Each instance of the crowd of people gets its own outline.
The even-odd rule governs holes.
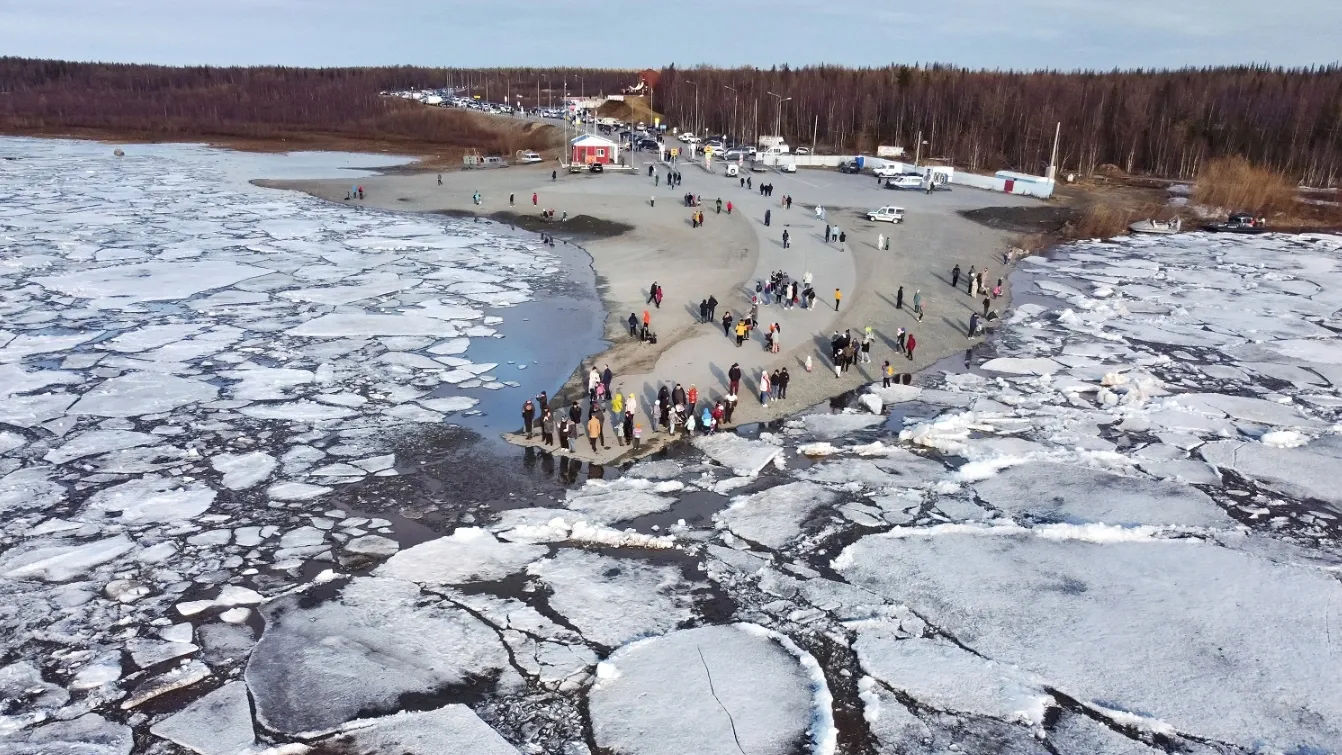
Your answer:
[[[714,433],[732,425],[742,389],[756,391],[761,407],[787,399],[791,376],[787,367],[754,369],[749,376],[738,362],[726,372],[726,391],[717,397],[671,380],[647,394],[641,415],[635,393],[623,393],[612,385],[613,375],[609,365],[600,371],[593,365],[587,375],[585,401],[574,400],[567,406],[553,406],[544,392],[524,404],[522,414],[528,439],[538,429],[542,444],[576,452],[584,437],[591,453],[610,449],[610,436],[619,447],[641,448],[644,418],[652,433],[674,436]],[[698,303],[698,324],[721,325],[724,337],[743,345],[759,328],[766,352],[782,353],[781,324],[761,315],[761,308],[776,305],[786,311],[796,308],[815,309],[817,294],[810,271],[798,278],[781,269],[755,282],[753,292],[743,292],[748,308],[738,315],[729,309],[718,315],[719,299],[710,293]],[[970,316],[966,333],[971,338],[982,334],[985,323],[999,318],[991,304],[1003,294],[1001,277],[990,287],[988,271],[970,267],[967,273],[956,264],[951,272],[951,286],[982,302]],[[870,365],[883,349],[872,326],[857,332],[853,329],[834,330],[830,340],[830,365],[840,380],[855,366]],[[911,330],[901,326],[890,340],[893,352],[913,363],[919,341]],[[632,311],[627,322],[630,338],[656,343],[649,310],[643,310],[641,319]],[[889,357],[875,371],[884,387],[911,382],[912,372],[898,370]],[[694,208],[690,224],[696,228],[704,224],[703,197],[689,191],[682,196],[685,207]],[[820,211],[817,216],[825,220],[823,242],[847,244],[847,233]],[[922,290],[912,287],[910,315],[913,323],[924,320],[926,304]],[[665,294],[656,280],[647,289],[646,303],[658,310]],[[753,186],[750,176],[739,179],[742,188],[757,190],[761,196],[772,196],[775,187],[767,182]],[[719,197],[711,202],[717,214],[739,208]],[[905,288],[899,285],[895,298],[896,310],[905,311]],[[669,186],[678,186],[683,179],[673,167],[665,175]],[[845,292],[834,288],[834,311],[840,311]],[[782,230],[784,249],[793,241],[790,230]],[[812,357],[807,355],[802,362],[807,372],[812,372]],[[792,197],[782,196],[781,208],[790,208]],[[764,225],[769,225],[772,210],[764,209]],[[888,248],[885,237],[877,241],[877,249]],[[661,179],[656,170],[649,167],[649,175]],[[754,386],[742,386],[747,377]]]

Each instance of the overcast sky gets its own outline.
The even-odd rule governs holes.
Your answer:
[[[1198,66],[1262,62],[1290,66],[1331,63],[1342,57],[1342,0],[837,0],[763,0],[640,2],[603,0],[97,0],[0,0],[0,54],[29,57],[171,64],[279,64],[301,66],[405,64],[453,67],[559,65],[636,68],[704,64],[723,66],[826,63],[859,66],[939,61],[974,68],[1110,68]]]

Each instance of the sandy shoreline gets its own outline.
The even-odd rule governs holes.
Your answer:
[[[1039,203],[1035,200],[964,189],[928,195],[881,190],[871,178],[818,171],[752,173],[753,190],[698,165],[680,165],[684,183],[675,189],[653,183],[639,154],[636,173],[563,174],[551,181],[551,165],[443,173],[440,187],[434,172],[358,178],[365,191],[364,205],[390,210],[458,214],[514,213],[538,219],[543,209],[629,226],[617,235],[595,238],[571,232],[561,221],[543,226],[558,238],[578,241],[592,258],[599,294],[607,312],[605,334],[611,348],[581,363],[575,376],[593,365],[612,368],[618,390],[636,395],[645,452],[669,436],[651,432],[648,410],[661,384],[698,387],[701,403],[727,393],[727,369],[737,362],[745,373],[734,424],[772,420],[879,379],[882,362],[888,358],[898,372],[914,372],[980,341],[964,336],[969,317],[982,303],[950,285],[951,267],[987,269],[989,286],[1007,275],[1002,256],[1012,237],[959,216],[959,210]],[[698,323],[698,302],[712,294],[719,300],[718,312],[747,313],[755,281],[781,269],[798,278],[811,271],[817,295],[815,310],[761,306],[760,320],[782,325],[782,353],[767,353],[760,330],[741,348],[724,336],[720,323]],[[828,341],[833,330],[860,332],[871,326],[876,336],[870,364],[857,365],[839,379],[830,367]],[[263,186],[296,190],[342,204],[351,180],[256,181]],[[760,405],[757,386],[761,371],[784,368],[791,374],[787,400]],[[629,338],[624,324],[631,312],[640,318],[647,308],[660,341],[653,347]],[[867,222],[863,213],[886,203],[907,207],[907,221],[899,226]],[[628,452],[609,437],[612,445],[593,456],[582,439],[576,457],[608,464]],[[696,230],[680,198],[688,191],[702,196],[706,223]],[[919,343],[912,361],[894,352],[898,327],[914,332]],[[823,243],[826,221],[842,226],[848,243]],[[646,303],[648,287],[657,280],[666,294],[660,310]],[[926,313],[921,323],[911,313],[911,301],[920,289]],[[763,198],[757,191],[760,181],[775,185],[773,198]],[[717,198],[733,204],[732,214],[714,212]],[[876,248],[878,233],[891,237],[889,252]],[[896,290],[905,287],[905,309],[895,308]],[[834,311],[834,288],[844,292],[840,311]],[[779,206],[787,193],[795,199],[791,211]],[[781,234],[786,227],[791,237],[790,249],[782,247]],[[816,203],[827,208],[825,221],[813,214]],[[1009,303],[1004,298],[991,304],[1001,312]],[[477,190],[483,197],[479,207],[471,199]],[[803,368],[809,354],[814,372]]]

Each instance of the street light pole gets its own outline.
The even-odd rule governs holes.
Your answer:
[[[781,137],[781,107],[783,102],[791,100],[791,96],[785,98],[778,94],[771,92],[767,92],[765,93],[776,98],[777,100],[777,108],[775,136]]]
[[[737,106],[739,102],[739,92],[733,87],[724,85],[724,88],[733,92],[734,96],[733,115],[731,126],[732,134],[732,139],[739,141],[740,136],[737,132]]]

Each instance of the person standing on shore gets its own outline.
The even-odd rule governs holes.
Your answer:
[[[979,317],[978,313],[971,313],[967,333],[967,338],[972,338],[975,336],[978,329],[979,321]]]
[[[437,183],[438,187],[443,185],[442,176],[440,172],[438,175],[437,173]]]
[[[700,323],[704,323],[709,321],[708,312],[708,306],[707,299],[702,299],[699,308]]]
[[[1003,279],[998,277],[997,282],[992,291],[992,299],[1000,298],[1003,284]]]
[[[645,303],[652,303],[656,297],[658,289],[658,284],[655,280],[649,287],[648,295],[647,299]]]
[[[918,321],[921,322],[923,318],[922,298],[920,289],[916,289],[913,299],[913,311]]]
[[[904,289],[902,285],[897,289],[896,302],[896,308],[902,310],[903,306],[904,294]]]
[[[770,226],[771,218],[771,210],[766,210],[764,217],[764,224],[766,227]],[[786,237],[785,239],[785,249],[786,247]]]
[[[732,213],[733,207],[733,203],[729,200],[726,204],[727,214],[730,216]]]
[[[707,301],[708,307],[708,321],[710,322],[716,319],[716,308],[718,305],[718,301],[711,293]]]
[[[786,400],[787,388],[790,381],[790,375],[787,368],[785,366],[779,374],[778,387],[778,396],[780,400]]]
[[[835,302],[835,311],[838,312],[840,308],[841,298],[842,300],[842,294],[840,289],[836,287],[834,296]]]
[[[830,241],[831,227],[827,224],[824,231],[824,242],[828,244]]]
[[[611,387],[613,380],[613,373],[609,365],[606,364],[601,374],[601,381],[604,386],[606,395],[611,396]]]
[[[557,180],[557,172],[556,170],[552,170],[552,182]]]
[[[637,335],[638,327],[638,321],[636,315],[631,312],[627,322],[630,337],[634,337]]]
[[[893,369],[889,361],[887,359],[883,364],[881,369],[882,377],[882,388],[891,388],[891,380],[893,376]]]
[[[739,386],[742,375],[742,371],[739,363],[733,363],[728,372],[728,378],[729,382],[728,391],[732,394],[737,394],[739,391]]]
[[[725,337],[731,338],[731,327],[733,323],[733,315],[729,312],[725,312],[721,321]]]
[[[917,343],[914,336],[911,332],[907,337],[905,343],[905,349],[907,357],[911,362],[914,358],[914,351]]]
[[[524,429],[528,440],[532,438],[533,434],[533,425],[535,417],[535,406],[531,400],[527,398],[522,409],[522,415],[524,422]]]
[[[534,192],[533,193],[532,198],[533,206],[537,206],[538,204],[538,194]]]
[[[660,305],[663,299],[663,289],[659,284],[656,288],[656,292],[654,296],[654,303],[656,308],[660,309]]]
[[[897,332],[897,344],[900,351],[903,352],[906,350],[906,343],[907,333],[904,327],[900,327]]]
[[[569,409],[569,417],[570,423],[577,423],[581,421],[582,410],[579,403],[576,399],[572,403]]]
[[[883,250],[885,243],[885,237],[883,233],[882,234],[878,234],[878,238],[877,245],[878,250]]]
[[[986,317],[989,311],[991,302],[989,298],[986,295],[982,302],[983,316]]]
[[[587,425],[587,433],[589,440],[591,451],[595,454],[597,450],[597,446],[598,438],[601,434],[601,421],[594,415],[589,418]]]
[[[510,193],[509,198],[509,207],[515,206],[515,193]]]
[[[766,369],[762,371],[759,383],[759,392],[760,402],[762,406],[767,407],[771,391],[770,378],[768,371]]]
[[[617,440],[617,444],[623,445],[622,434],[620,430],[624,412],[623,394],[616,392],[611,396],[610,409],[612,417],[612,426]]]
[[[580,421],[571,421],[568,423],[567,438],[568,451],[571,453],[576,453],[576,444],[580,434]]]
[[[958,282],[961,275],[961,268],[957,263],[952,270],[952,286],[958,289]]]
[[[623,441],[624,445],[634,447],[635,438],[634,437],[634,429],[635,425],[634,418],[634,413],[631,411],[625,411],[622,416],[621,430],[624,437]]]
[[[542,443],[547,447],[554,444],[554,429],[555,425],[554,420],[553,413],[547,409],[543,411],[540,419]]]
[[[745,340],[747,329],[747,322],[745,318],[737,321],[736,326],[736,345],[739,349]]]

